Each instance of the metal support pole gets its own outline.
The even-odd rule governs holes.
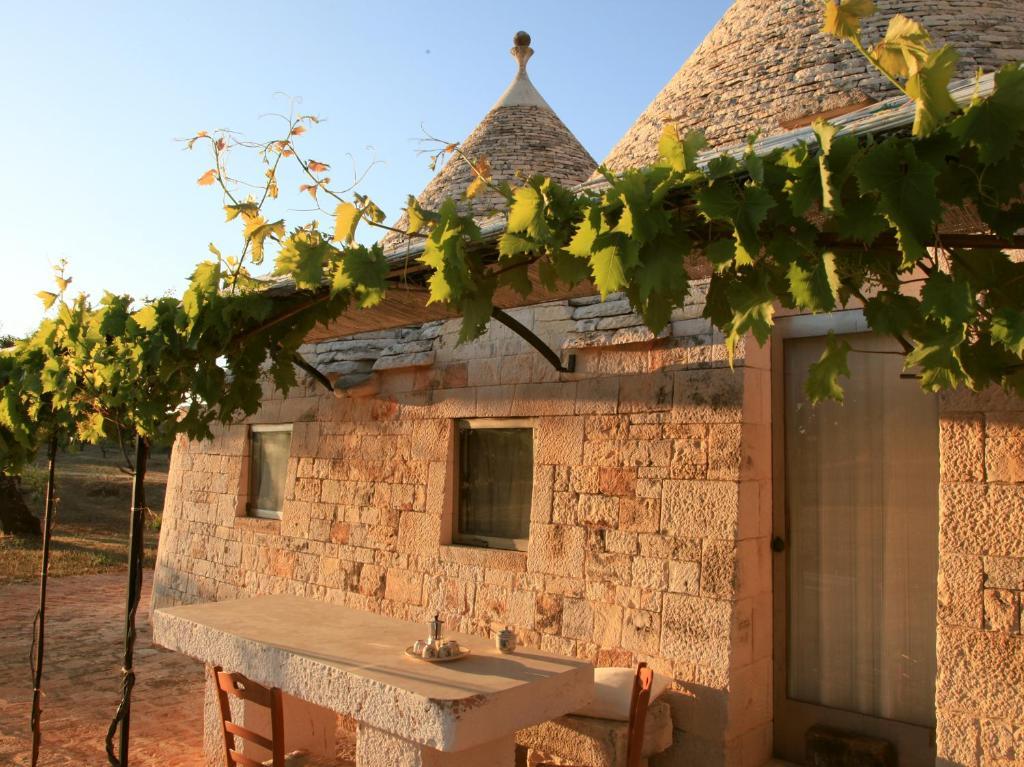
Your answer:
[[[129,565],[124,634],[124,647],[121,688],[122,698],[107,733],[106,746],[108,761],[115,767],[128,767],[130,721],[131,695],[135,680],[133,665],[134,646],[136,637],[135,618],[141,595],[145,502],[144,481],[148,456],[148,441],[142,437],[136,437],[135,473],[133,478],[131,515],[129,537]],[[118,756],[114,755],[113,738],[120,724]]]
[[[524,340],[542,355],[556,371],[570,373],[575,372],[575,355],[569,355],[568,363],[564,366],[558,354],[551,349],[532,331],[506,312],[498,307],[493,307],[491,317],[503,324]]]
[[[32,657],[33,673],[33,693],[31,715],[32,742],[31,763],[32,767],[37,767],[41,740],[41,686],[43,670],[44,654],[46,597],[50,548],[53,520],[55,463],[57,447],[57,436],[55,432],[50,439],[48,455],[48,475],[45,494],[42,559],[40,575],[39,605],[36,617],[36,624]]]

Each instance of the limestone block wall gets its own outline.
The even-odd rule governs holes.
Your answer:
[[[940,569],[938,623],[937,733],[939,764],[978,767],[982,765],[1018,765],[1024,762],[1024,638],[1021,631],[1021,607],[1024,594],[1024,402],[991,390],[980,395],[958,394],[943,396],[941,411],[941,482]]]
[[[620,305],[585,300],[518,310],[515,316],[553,344],[577,353],[577,373],[558,374],[532,349],[499,325],[473,344],[455,346],[457,324],[444,322],[424,334],[434,341],[427,359],[421,347],[409,350],[411,367],[390,366],[375,373],[374,394],[338,399],[312,387],[283,398],[268,389],[262,410],[248,422],[294,422],[286,502],[280,522],[249,518],[245,514],[247,423],[222,428],[210,442],[175,444],[154,584],[155,606],[283,591],[421,622],[438,610],[451,628],[480,635],[509,624],[525,644],[609,665],[628,666],[643,659],[674,680],[668,697],[676,730],[674,746],[655,764],[762,764],[771,751],[771,663],[769,401],[767,353],[752,349],[741,353],[734,372],[727,367],[721,341],[700,317],[699,303],[678,312],[671,333],[654,340]],[[528,552],[450,546],[455,418],[534,417],[534,487]],[[336,358],[338,348],[307,351]]]

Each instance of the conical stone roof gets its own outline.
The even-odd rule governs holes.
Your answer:
[[[543,174],[567,186],[587,180],[597,167],[596,161],[550,107],[529,79],[526,66],[534,51],[530,46],[530,36],[524,32],[518,32],[511,52],[518,65],[515,77],[497,102],[460,146],[463,154],[473,162],[486,157],[495,181],[514,181],[518,174]],[[460,158],[451,158],[417,198],[426,209],[436,209],[447,198],[463,199],[475,173]],[[464,209],[482,215],[504,206],[504,199],[493,191],[485,190],[461,205]],[[390,232],[382,241],[385,248],[394,247],[406,241],[402,236]],[[402,228],[408,219],[404,214],[395,228]]]
[[[649,164],[657,159],[657,141],[666,122],[675,123],[681,134],[691,129],[702,129],[713,147],[741,141],[757,130],[763,137],[786,130],[808,116],[838,110],[896,95],[894,86],[873,70],[849,44],[821,34],[822,10],[819,0],[737,0],[685,63],[607,156],[605,162],[613,172]],[[883,36],[890,17],[900,12],[923,24],[936,42],[952,44],[962,55],[957,75],[972,77],[979,67],[989,72],[1010,61],[1024,60],[1024,3],[1020,0],[875,0],[879,12],[863,25],[864,39],[872,42]]]

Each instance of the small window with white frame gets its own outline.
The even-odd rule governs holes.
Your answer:
[[[529,419],[474,419],[457,421],[457,492],[453,538],[456,544],[520,550],[527,550],[533,486],[533,422]]]
[[[249,449],[250,453],[249,468],[249,502],[247,506],[248,516],[273,519],[280,519],[285,495],[285,488],[291,444],[292,428],[291,424],[268,424],[250,426]]]

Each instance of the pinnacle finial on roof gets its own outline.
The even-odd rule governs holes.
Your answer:
[[[525,74],[527,62],[535,51],[530,47],[531,41],[531,37],[526,31],[520,31],[515,34],[513,41],[515,46],[509,51],[518,62],[520,72]]]

